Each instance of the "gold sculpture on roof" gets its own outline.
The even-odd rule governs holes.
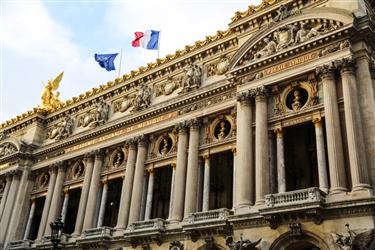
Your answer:
[[[62,72],[53,80],[49,80],[42,93],[41,100],[42,98],[42,108],[47,111],[51,111],[51,110],[59,108],[62,104],[60,100],[59,99],[59,94],[60,94],[57,90],[58,88],[64,72]]]

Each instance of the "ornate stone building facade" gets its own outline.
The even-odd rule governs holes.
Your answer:
[[[246,249],[280,250],[303,249],[374,249],[375,126],[374,1],[356,0],[349,1],[329,0],[263,0],[261,5],[236,13],[226,31],[220,31],[204,40],[148,65],[46,110],[37,108],[0,125],[0,244],[5,249],[47,249],[51,247],[49,223],[61,216],[64,223],[61,245],[64,249]]]

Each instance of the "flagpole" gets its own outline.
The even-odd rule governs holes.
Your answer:
[[[160,48],[161,34],[161,29],[159,32],[158,46],[158,55],[157,57],[159,60],[160,56],[159,58]]]
[[[121,73],[121,69],[122,55],[122,49],[121,47],[120,56],[120,60],[119,67],[118,76],[119,78]]]

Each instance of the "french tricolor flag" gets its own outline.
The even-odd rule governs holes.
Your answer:
[[[144,32],[135,32],[135,38],[132,42],[132,46],[135,47],[141,47],[147,49],[154,50],[158,50],[159,44],[159,35],[160,31],[150,30],[148,30]]]

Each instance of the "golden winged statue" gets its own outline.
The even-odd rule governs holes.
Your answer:
[[[62,72],[53,80],[49,80],[42,93],[42,98],[41,96],[42,102],[42,108],[47,111],[51,111],[52,110],[60,107],[61,106],[61,102],[59,99],[59,94],[60,94],[57,90],[58,88],[64,72]]]

